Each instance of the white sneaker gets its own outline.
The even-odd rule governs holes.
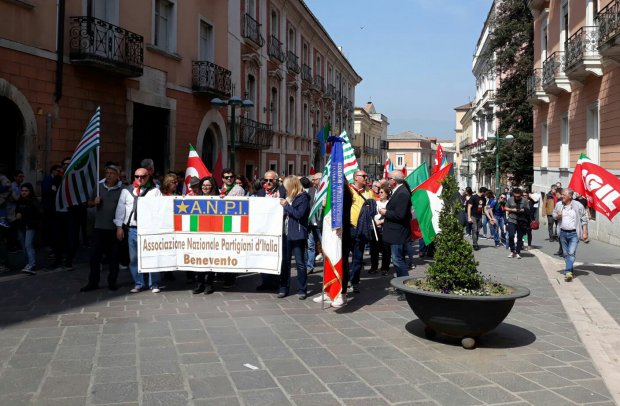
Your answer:
[[[320,303],[325,302],[331,304],[332,302],[332,301],[329,296],[325,293],[322,294],[312,299],[314,303]]]
[[[341,294],[331,303],[331,306],[335,308],[340,308],[347,304],[347,298]]]
[[[21,272],[26,273],[30,275],[35,275],[36,273],[30,265],[26,265],[21,271]]]
[[[153,287],[155,288],[152,288],[152,293],[159,293],[160,291],[161,290],[157,287]]]
[[[517,253],[516,255],[515,253],[515,258],[520,259],[523,257],[519,256],[521,255]]]
[[[508,255],[508,258],[514,258],[516,257],[516,253],[512,252]]]
[[[319,253],[319,254],[315,256],[315,261],[319,261],[323,260],[323,258],[322,254]]]

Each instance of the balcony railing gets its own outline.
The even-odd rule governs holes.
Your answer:
[[[263,46],[265,42],[264,38],[260,32],[260,25],[253,17],[246,13],[244,14],[242,26],[243,26],[243,31],[242,35],[246,38],[250,40],[259,47]]]
[[[335,97],[335,86],[331,84],[328,84],[326,88],[325,95],[325,97],[332,99]]]
[[[318,91],[323,92],[325,91],[325,87],[324,78],[320,75],[316,74],[314,80],[314,84]]]
[[[313,83],[312,70],[308,65],[304,64],[303,63],[301,70],[301,72],[302,80],[311,83]]]
[[[203,93],[220,96],[230,97],[232,84],[231,79],[231,71],[228,70],[213,63],[208,61],[192,61],[192,91],[196,93]]]
[[[300,67],[298,61],[298,57],[294,52],[289,50],[286,55],[286,65],[288,70],[295,73],[295,74],[299,74],[300,70]]]
[[[285,54],[282,48],[282,42],[281,42],[273,35],[271,35],[269,39],[269,44],[268,48],[269,56],[273,57],[280,61],[280,62],[284,62],[286,58]]]
[[[254,120],[243,117],[238,117],[236,123],[236,135],[235,144],[236,148],[247,149],[267,149],[271,147],[273,138],[273,130],[271,125],[258,122]],[[229,138],[229,146],[231,142]]]
[[[565,52],[561,51],[557,51],[552,54],[543,62],[542,85],[544,90],[549,93],[555,94],[562,90],[569,92],[571,91],[570,83],[564,72],[566,64]]]
[[[380,140],[380,149],[383,150],[387,150],[388,148],[388,141],[386,140]]]
[[[342,102],[342,95],[340,90],[336,90],[335,95],[335,101],[336,105],[340,105]]]
[[[143,74],[144,41],[142,36],[134,33],[112,24],[94,17],[82,16],[70,17],[71,24],[70,31],[70,59],[73,64],[81,64],[96,67],[115,72],[128,77],[137,77]]]
[[[601,9],[596,17],[596,21],[599,28],[599,33],[598,44],[600,46],[613,39],[620,33],[620,1],[614,0],[605,7]]]
[[[574,68],[579,64],[588,59],[599,59],[600,57],[598,51],[598,38],[599,36],[598,27],[592,26],[586,26],[579,29],[575,34],[570,37],[566,43],[566,70],[568,71]]]

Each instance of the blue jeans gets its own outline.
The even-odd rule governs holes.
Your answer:
[[[138,272],[137,239],[137,228],[128,228],[128,241],[130,262],[129,265],[129,269],[135,284],[135,288],[142,289],[144,286],[144,282],[143,275]],[[149,288],[159,288],[160,275],[158,272],[149,272]]]
[[[573,272],[573,266],[575,261],[576,251],[579,242],[576,231],[569,232],[562,230],[560,232],[560,241],[564,255],[566,267],[565,272]]]
[[[495,225],[491,225],[491,233],[494,239],[496,246],[500,246],[501,242],[506,240],[506,233],[504,228],[505,226],[505,217],[500,215],[501,216],[494,216],[495,221]]]
[[[488,218],[486,215],[483,215],[482,220],[482,228],[483,234],[486,238],[488,235],[487,230]]]
[[[395,268],[397,277],[408,276],[408,267],[405,261],[405,256],[407,252],[410,241],[408,241],[402,244],[391,244],[391,248],[392,262]]]
[[[283,255],[282,268],[280,278],[280,287],[279,292],[289,293],[290,288],[291,260],[293,256],[295,256],[297,276],[297,289],[298,293],[307,293],[307,276],[305,255],[306,247],[305,248],[306,240],[293,240],[293,241],[283,238]]]
[[[36,230],[32,229],[18,229],[18,236],[26,257],[27,263],[31,268],[35,268],[36,258],[34,246],[34,239]]]
[[[307,252],[307,260],[306,267],[307,271],[313,270],[315,265],[316,251],[316,242],[321,240],[321,231],[318,227],[310,226],[309,227],[308,243]]]

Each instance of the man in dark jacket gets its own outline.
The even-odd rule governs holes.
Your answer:
[[[383,241],[391,245],[392,262],[396,270],[397,277],[408,275],[408,267],[405,261],[405,256],[407,252],[407,247],[411,242],[411,232],[410,225],[412,218],[411,210],[412,206],[410,193],[404,185],[405,179],[402,171],[393,171],[389,173],[388,184],[392,191],[392,195],[385,209],[380,209],[379,213],[384,216],[385,220],[383,226]],[[404,295],[400,292],[397,300],[405,300]]]
[[[313,272],[315,263],[315,260],[321,260],[322,256],[320,253],[316,256],[316,244],[321,241],[322,215],[322,210],[317,210],[315,214],[308,220],[308,229],[309,233],[308,237],[307,258],[306,269],[309,274]],[[314,206],[322,175],[321,173],[315,173],[311,178],[312,186],[308,189],[308,193],[311,199],[311,208]]]

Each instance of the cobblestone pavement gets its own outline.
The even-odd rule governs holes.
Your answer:
[[[115,293],[104,289],[87,293],[77,293],[86,280],[86,266],[79,264],[74,272],[43,273],[34,277],[16,276],[0,281],[0,405],[88,405],[111,404],[134,405],[389,405],[483,405],[488,404],[533,405],[615,404],[605,384],[536,256],[526,252],[521,260],[508,259],[506,250],[491,248],[491,241],[481,240],[482,249],[476,253],[482,271],[506,282],[529,286],[532,295],[518,301],[507,319],[497,329],[481,338],[477,350],[463,350],[459,340],[442,336],[433,341],[424,338],[423,328],[405,302],[399,302],[384,290],[389,286],[389,278],[364,274],[359,295],[351,296],[349,305],[339,310],[324,310],[310,300],[302,301],[293,296],[277,300],[274,294],[253,291],[260,279],[256,274],[240,276],[234,289],[207,295],[192,295],[181,275],[158,295],[147,291],[131,295],[128,271],[121,271],[123,286]],[[310,286],[316,294],[321,284],[321,274],[310,275]],[[417,259],[418,267],[411,274],[422,275],[426,264]],[[583,274],[578,279],[588,279],[592,274]]]

